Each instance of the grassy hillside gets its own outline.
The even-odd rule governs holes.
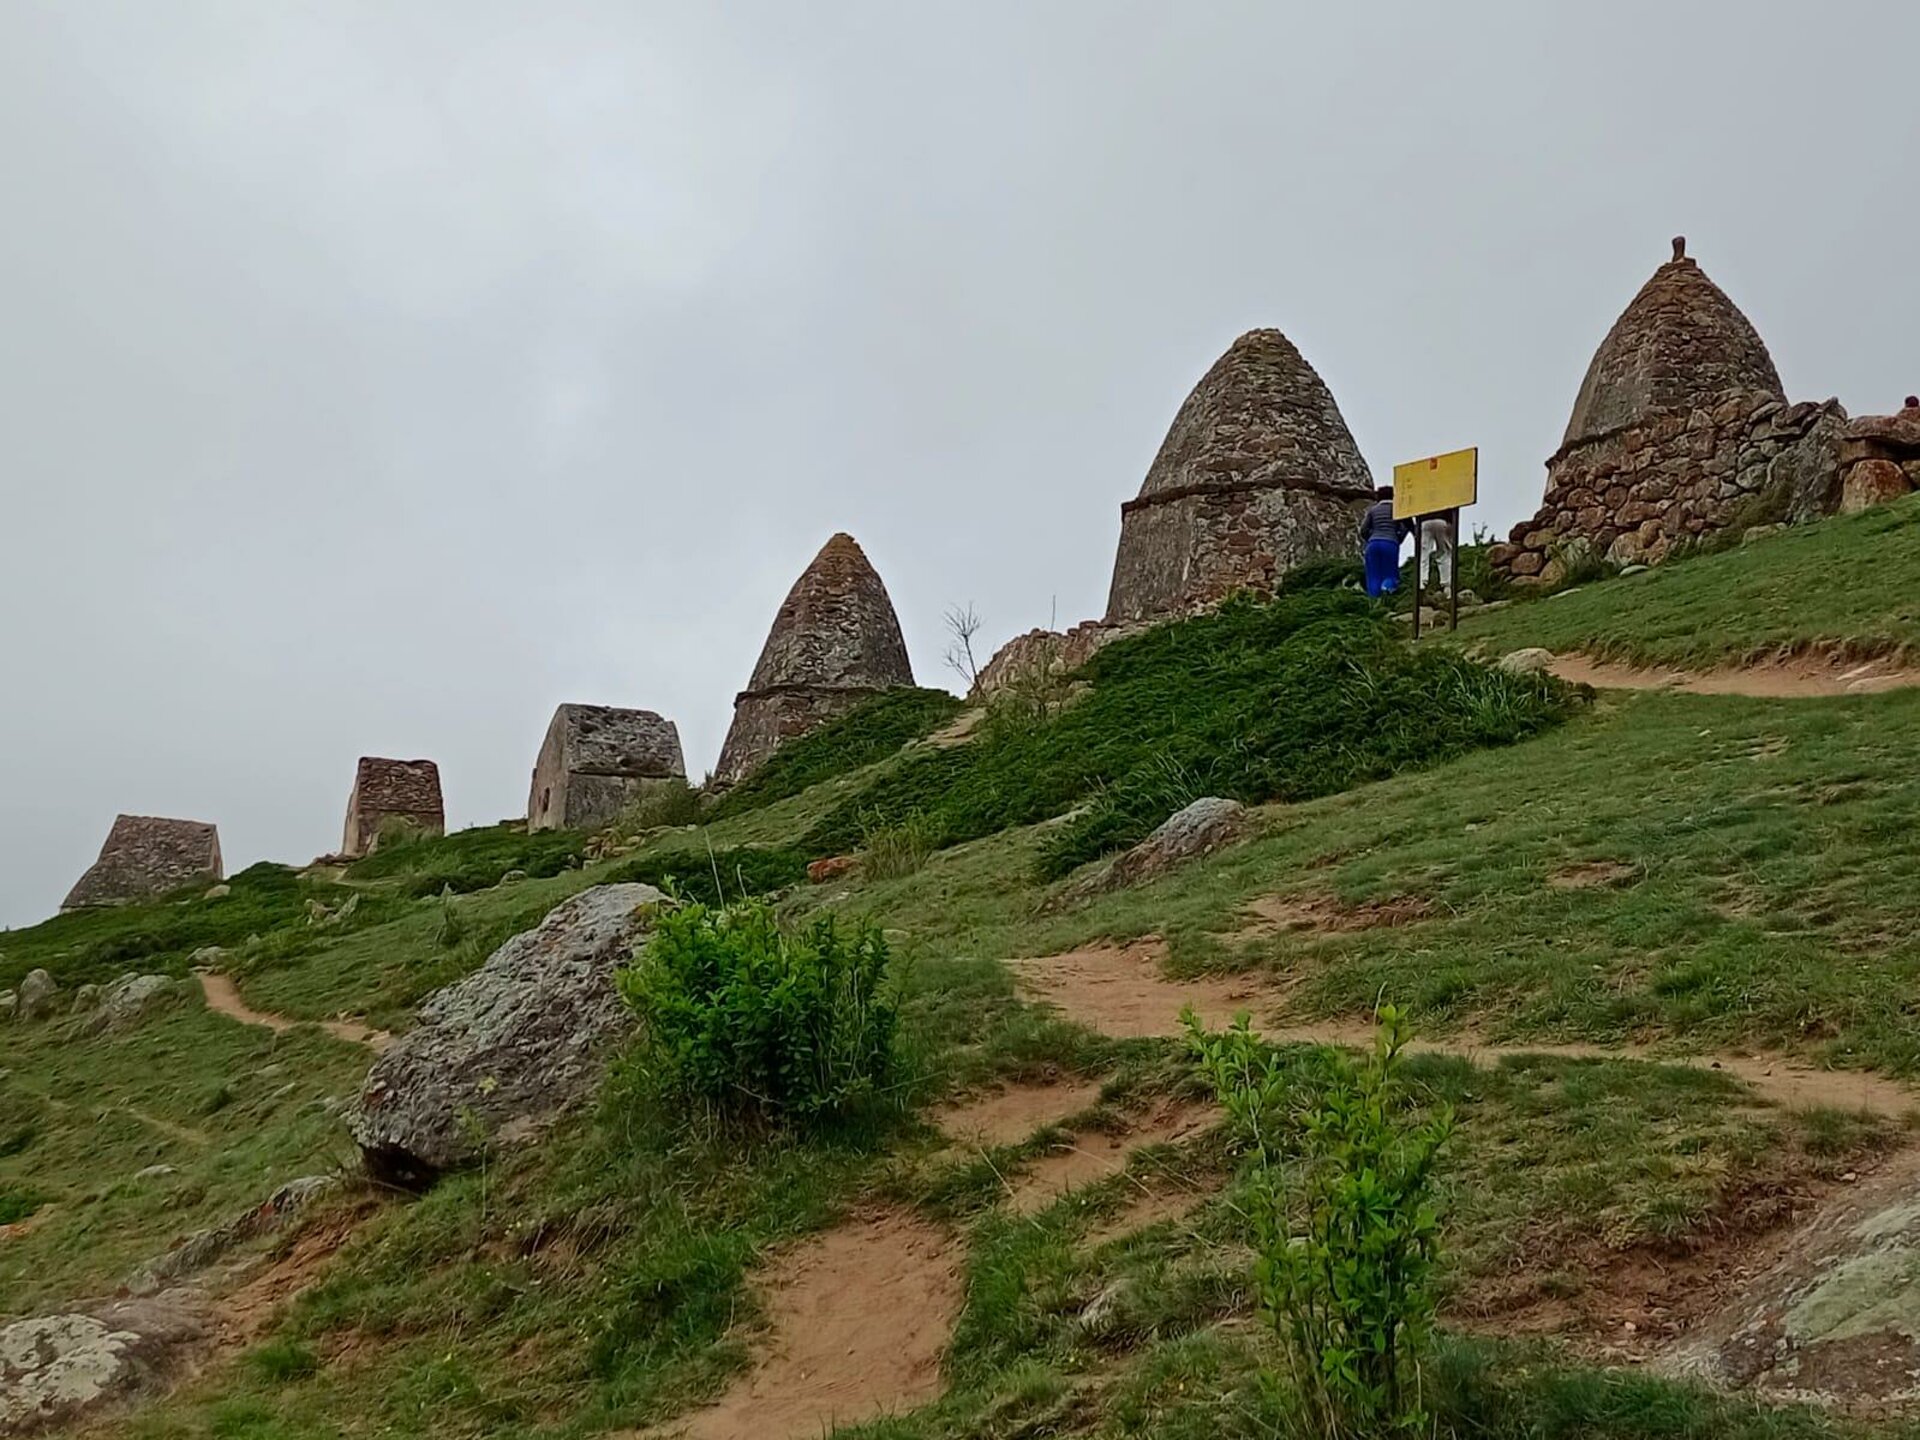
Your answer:
[[[1772,654],[1824,649],[1858,657],[1911,656],[1920,651],[1920,495],[1852,516],[1784,530],[1747,545],[1604,581],[1462,621],[1463,639],[1484,641],[1497,652],[1532,645],[1634,663],[1709,667]]]
[[[965,1281],[936,1401],[836,1433],[851,1440],[956,1440],[970,1436],[1251,1437],[1281,1433],[1280,1359],[1252,1313],[1247,1161],[1212,1122],[1127,1153],[1123,1170],[1026,1204],[1015,1198],[1060,1155],[1054,1141],[1105,1154],[1158,1113],[1196,1110],[1202,1095],[1179,1040],[1109,1038],[1022,999],[1005,959],[1158,936],[1173,974],[1235,974],[1274,1024],[1365,1017],[1383,993],[1408,1007],[1430,1039],[1648,1043],[1658,1055],[1757,1049],[1885,1075],[1920,1074],[1920,851],[1906,839],[1920,792],[1920,691],[1814,702],[1635,693],[1568,710],[1553,686],[1498,683],[1438,647],[1409,658],[1358,601],[1324,597],[1250,648],[1244,612],[1122,649],[1062,713],[986,726],[956,750],[818,755],[819,783],[774,786],[697,827],[637,831],[619,846],[494,828],[396,848],[332,881],[262,867],[228,896],[63,919],[0,938],[8,975],[44,963],[67,985],[129,969],[183,969],[193,948],[217,943],[248,1004],[295,1018],[355,1014],[401,1030],[418,1002],[576,889],[606,878],[660,876],[749,845],[773,884],[831,838],[858,843],[871,817],[984,815],[894,872],[792,887],[779,906],[795,922],[826,911],[876,922],[904,961],[908,1077],[900,1111],[828,1133],[734,1132],[674,1123],[632,1057],[617,1063],[599,1102],[538,1148],[501,1155],[414,1198],[351,1188],[286,1237],[253,1247],[295,1298],[263,1306],[182,1389],[88,1431],[158,1440],[591,1436],[662,1424],[722,1392],[764,1345],[762,1276],[796,1241],[877,1211],[908,1215],[946,1238]],[[1793,1214],[1912,1142],[1896,1115],[1778,1104],[1729,1073],[1621,1058],[1433,1056],[1414,1061],[1415,1106],[1451,1105],[1459,1127],[1444,1169],[1443,1339],[1427,1378],[1437,1433],[1457,1437],[1740,1440],[1909,1434],[1897,1423],[1762,1408],[1622,1369],[1723,1296]],[[0,1318],[111,1290],[133,1265],[294,1177],[350,1158],[335,1110],[369,1062],[366,1051],[304,1027],[277,1034],[209,1013],[190,992],[126,1034],[89,1036],[63,1021],[8,1029],[0,1086],[0,1224]],[[1254,838],[1140,888],[1065,906],[1049,869],[1074,802],[1102,803],[1161,752],[1213,782],[1259,760],[1316,754],[1256,727],[1351,656],[1355,639],[1379,684],[1334,692],[1300,730],[1348,746],[1334,786],[1269,784]],[[969,1151],[935,1131],[944,1099],[1069,1081],[1082,1109]],[[1430,750],[1393,748],[1368,693],[1406,708],[1405,686],[1440,692],[1445,724],[1496,710],[1500,725],[1461,724]],[[1291,1084],[1315,1085],[1325,1052],[1295,1043],[1276,1054]],[[1502,611],[1548,614],[1581,595]],[[1751,558],[1761,546],[1663,573]],[[1635,576],[1590,589],[1631,596]]]

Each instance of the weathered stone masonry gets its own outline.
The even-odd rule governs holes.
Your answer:
[[[566,703],[556,709],[534,767],[528,805],[529,829],[582,828],[606,823],[653,790],[686,777],[679,732],[673,722],[651,711]]]
[[[1352,555],[1356,517],[1371,495],[1372,478],[1329,389],[1296,348],[1278,330],[1262,329],[1242,335],[1203,377],[1179,410],[1136,498],[1122,507],[1122,530],[1106,617],[1112,624],[1167,618],[1205,608],[1237,590],[1270,591],[1287,570],[1310,558]]]
[[[879,690],[913,683],[910,663],[896,615],[884,584],[852,536],[835,534],[804,571],[782,603],[747,688],[738,695],[733,719],[712,782],[722,787],[737,782],[786,741],[808,733]]]
[[[122,814],[117,817],[94,865],[82,875],[62,904],[62,911],[121,904],[155,898],[192,883],[219,881],[223,876],[223,865],[216,826],[206,822]]]
[[[352,857],[363,856],[375,848],[382,825],[391,820],[401,820],[428,835],[444,834],[444,812],[438,768],[431,760],[399,760],[363,756],[358,762],[355,781],[349,798],[341,854]]]

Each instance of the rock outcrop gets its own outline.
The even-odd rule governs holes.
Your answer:
[[[107,1301],[75,1312],[24,1319],[0,1327],[0,1435],[22,1435],[77,1419],[134,1396],[169,1377],[189,1350],[210,1337],[213,1323],[204,1299],[197,1291],[175,1290],[148,1297]]]
[[[1183,807],[1130,849],[1062,891],[1056,905],[1069,904],[1095,894],[1146,883],[1190,861],[1215,852],[1247,837],[1250,821],[1244,804],[1222,797],[1202,797]]]
[[[117,817],[94,865],[80,878],[61,905],[62,911],[130,903],[156,898],[187,885],[222,880],[224,871],[216,826],[205,822],[124,814]]]
[[[474,973],[434,994],[420,1007],[418,1027],[396,1039],[372,1066],[349,1123],[371,1174],[390,1183],[418,1186],[478,1158],[484,1147],[527,1142],[597,1086],[608,1045],[630,1024],[612,978],[650,928],[652,908],[666,897],[643,883],[592,887],[555,907],[536,928],[509,939]]]
[[[674,723],[651,711],[581,704],[562,704],[554,714],[534,766],[528,805],[528,829],[584,828],[603,824],[659,786],[686,778],[680,736]]]
[[[1890,416],[1863,416],[1848,425],[1840,451],[1842,471],[1838,509],[1843,513],[1853,513],[1895,500],[1920,488],[1920,397],[1909,397],[1901,410]]]
[[[440,779],[436,764],[429,759],[400,760],[363,756],[358,762],[355,781],[349,799],[341,854],[352,858],[366,855],[376,847],[383,826],[398,821],[423,834],[436,835],[444,834],[444,810]]]
[[[853,538],[841,532],[830,539],[797,580],[778,611],[747,688],[737,696],[734,717],[712,780],[717,787],[734,784],[764,761],[784,742],[814,730],[874,692],[915,682],[896,614],[883,582]]]
[[[1118,625],[1092,619],[1062,632],[1036,628],[1004,644],[980,670],[973,688],[973,699],[988,699],[1000,693],[1025,687],[1040,692],[1056,679],[1081,667],[1106,645],[1141,631],[1144,625]]]
[[[1756,499],[1769,494],[1789,517],[1803,521],[1834,510],[1839,439],[1846,414],[1836,401],[1788,403],[1773,361],[1751,322],[1685,252],[1684,239],[1675,239],[1673,259],[1659,267],[1616,322],[1591,360],[1559,450],[1547,462],[1548,478],[1543,506],[1489,554],[1494,566],[1520,584],[1558,581],[1565,553],[1584,547],[1616,564],[1657,563],[1677,544],[1727,526],[1750,523]]]
[[[1373,492],[1371,475],[1325,382],[1279,330],[1261,329],[1242,335],[1203,377],[1179,410],[1136,498],[1122,507],[1122,529],[1105,620],[1112,624],[1171,618],[1216,603],[1237,590],[1269,591],[1289,569],[1307,559],[1352,554],[1356,519]]]
[[[58,988],[50,973],[43,968],[37,968],[25,974],[17,989],[17,1013],[20,1019],[30,1021],[48,1018],[54,1013],[58,998]]]

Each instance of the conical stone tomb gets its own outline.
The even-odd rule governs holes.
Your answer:
[[[1288,570],[1310,558],[1354,554],[1354,526],[1372,491],[1371,475],[1329,389],[1292,343],[1277,329],[1258,329],[1241,336],[1203,377],[1179,410],[1136,498],[1122,507],[1122,529],[1106,616],[1109,625],[1177,616],[1215,603],[1237,590],[1269,591]]]
[[[853,537],[835,533],[800,576],[779,609],[747,688],[738,695],[734,716],[712,782],[722,787],[739,781],[788,740],[806,734],[876,691],[914,683],[900,626],[884,584]]]
[[[1617,564],[1657,562],[1675,545],[1755,515],[1762,496],[1773,495],[1787,518],[1808,519],[1831,508],[1837,493],[1839,430],[1845,414],[1835,402],[1789,405],[1772,358],[1753,324],[1686,252],[1684,237],[1674,239],[1672,258],[1656,270],[1608,332],[1586,371],[1560,448],[1549,460],[1542,508],[1489,554],[1495,566],[1520,583],[1556,582],[1576,554],[1603,556]]]

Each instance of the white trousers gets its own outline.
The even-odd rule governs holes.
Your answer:
[[[1455,556],[1455,536],[1452,526],[1446,518],[1427,518],[1421,522],[1421,544],[1423,573],[1419,580],[1423,588],[1436,579],[1443,591],[1450,591],[1453,583]]]

